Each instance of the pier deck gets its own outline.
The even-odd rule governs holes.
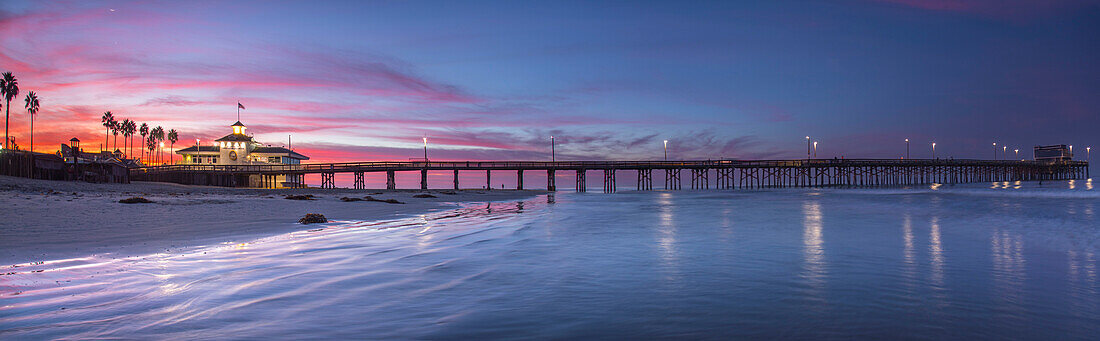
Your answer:
[[[689,170],[691,189],[718,188],[722,189],[778,187],[877,186],[1005,181],[1057,180],[1086,178],[1090,176],[1087,162],[1079,161],[1057,162],[954,159],[802,159],[798,160],[713,160],[677,161],[440,161],[319,163],[290,165],[169,165],[131,169],[131,179],[141,181],[160,181],[188,184],[228,186],[247,186],[250,177],[260,177],[261,187],[274,188],[274,178],[280,175],[302,180],[305,174],[321,174],[321,188],[335,188],[334,173],[353,173],[355,177],[354,189],[364,189],[363,173],[387,172],[387,188],[396,189],[395,172],[421,171],[421,189],[427,189],[427,171],[454,171],[454,188],[459,189],[458,171],[485,171],[487,188],[493,171],[515,171],[518,177],[517,188],[523,189],[522,175],[524,171],[546,171],[548,176],[547,190],[556,190],[557,171],[576,171],[577,191],[586,191],[587,171],[603,171],[603,191],[615,192],[615,174],[620,171],[637,171],[637,190],[652,190],[652,171],[657,170],[664,173],[666,189],[682,189],[681,170]]]

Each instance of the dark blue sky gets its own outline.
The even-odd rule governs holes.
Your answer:
[[[1026,152],[1035,144],[1074,144],[1083,159],[1084,145],[1099,145],[1100,9],[1096,1],[889,1],[551,2],[310,1],[306,2],[6,2],[0,5],[0,68],[16,72],[24,89],[38,92],[43,104],[35,139],[46,150],[76,134],[103,136],[97,118],[103,111],[180,130],[183,142],[220,136],[235,119],[235,101],[247,105],[243,119],[262,142],[280,143],[289,134],[318,160],[399,159],[417,156],[422,137],[427,136],[439,158],[540,159],[547,157],[549,135],[557,136],[559,159],[660,158],[662,140],[669,139],[671,155],[686,158],[787,158],[804,156],[806,134],[820,142],[819,157],[902,157],[905,137],[913,141],[913,157],[926,157],[932,140],[941,156],[991,158],[993,142]],[[88,121],[86,126],[48,123]],[[22,120],[12,124],[20,134]]]

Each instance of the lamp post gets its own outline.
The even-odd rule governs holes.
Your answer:
[[[815,141],[813,143],[813,157],[816,158],[817,147],[818,143],[819,142]]]
[[[1018,154],[1019,156],[1018,152],[1019,154],[1019,149],[1016,149],[1014,150],[1015,154],[1015,158],[1017,159],[1019,158]]]
[[[1091,158],[1090,155],[1091,157],[1090,151],[1091,153],[1091,147],[1086,147],[1087,157],[1086,156],[1086,161],[1089,162]]]
[[[1001,146],[1003,147],[1002,156],[1003,157],[1006,159],[1007,159],[1007,146]]]
[[[427,138],[425,137],[423,138],[423,142],[424,158],[425,162],[428,162],[427,149]]]
[[[811,152],[810,137],[808,136],[806,136],[807,148],[807,157],[808,159],[811,158]]]
[[[993,146],[994,156],[994,160],[998,159],[997,158],[996,148],[995,148],[997,144],[994,141]]]
[[[556,162],[555,149],[555,140],[554,136],[549,136],[551,137],[552,151],[552,162]]]
[[[667,161],[667,148],[668,140],[664,140],[663,142],[664,146],[664,161]]]
[[[910,152],[909,154],[910,147],[910,143],[909,139],[905,139],[906,147],[905,159],[909,159],[910,157]]]
[[[1072,159],[1073,151],[1073,147],[1071,144],[1069,147],[1069,153],[1070,159]]]
[[[934,141],[931,145],[932,157],[932,159],[935,159],[935,150],[936,144]]]

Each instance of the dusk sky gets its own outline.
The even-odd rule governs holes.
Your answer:
[[[309,1],[49,2],[8,0],[0,5],[0,70],[14,72],[22,92],[12,103],[11,132],[25,145],[30,123],[22,97],[33,89],[43,106],[35,125],[36,150],[51,153],[74,135],[95,150],[105,137],[99,118],[104,112],[181,131],[179,148],[225,135],[236,118],[236,102],[246,105],[241,119],[260,142],[284,146],[290,133],[296,149],[314,161],[406,160],[421,155],[421,137],[428,137],[432,159],[549,160],[551,134],[557,138],[557,159],[660,159],[662,140],[669,139],[669,158],[804,158],[806,134],[820,142],[819,157],[903,157],[905,137],[913,140],[912,157],[929,157],[928,144],[937,141],[937,156],[991,158],[993,141],[1029,156],[1032,145],[1071,143],[1082,160],[1085,146],[1100,145],[1100,3],[1086,0],[1055,1],[975,0],[627,2]]]

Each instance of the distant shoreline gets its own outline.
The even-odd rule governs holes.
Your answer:
[[[94,255],[120,257],[166,252],[185,247],[244,241],[266,236],[307,229],[307,225],[296,224],[307,213],[323,213],[329,220],[352,220],[365,221],[398,218],[456,207],[462,203],[506,201],[528,198],[547,193],[539,190],[426,190],[276,189],[258,189],[179,185],[167,183],[137,182],[129,184],[98,184],[81,182],[38,180],[0,175],[0,200],[6,212],[0,226],[0,266]],[[362,198],[367,195],[380,199],[395,199],[405,204],[362,201],[342,202],[341,197]],[[153,204],[120,204],[119,200],[137,196],[153,200]],[[283,198],[288,194],[316,196],[316,200],[290,200]],[[436,198],[413,198],[419,193],[431,193]]]

